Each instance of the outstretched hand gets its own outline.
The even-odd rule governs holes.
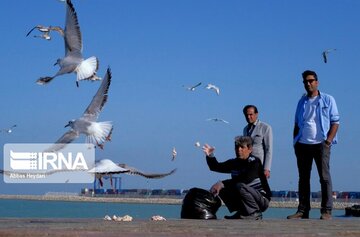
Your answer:
[[[215,149],[215,147],[213,147],[207,144],[204,144],[204,146],[202,148],[206,156],[208,156],[213,153],[214,153]]]

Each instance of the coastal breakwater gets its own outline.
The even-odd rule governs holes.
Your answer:
[[[18,199],[23,200],[46,201],[55,201],[86,202],[101,202],[124,203],[134,203],[157,204],[165,204],[182,205],[182,198],[153,197],[146,197],[142,198],[136,197],[94,197],[71,195],[4,195],[0,195],[0,199]],[[270,207],[275,208],[297,208],[299,202],[288,200],[272,200],[270,203]],[[346,201],[346,202],[337,201],[335,200],[333,204],[334,209],[343,209],[357,204],[359,203]],[[320,208],[320,202],[312,202],[311,204],[312,208]]]

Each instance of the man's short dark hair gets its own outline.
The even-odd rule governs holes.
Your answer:
[[[305,80],[307,76],[311,75],[315,77],[316,82],[318,79],[317,75],[315,71],[307,70],[302,73],[303,80]]]
[[[255,113],[258,113],[258,110],[256,106],[254,105],[246,105],[243,109],[243,114],[246,115],[246,113],[249,108],[253,108]]]
[[[235,147],[238,148],[240,146],[245,146],[249,148],[253,148],[252,147],[253,142],[251,137],[249,136],[239,136],[235,137]]]

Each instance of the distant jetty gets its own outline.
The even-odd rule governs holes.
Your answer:
[[[43,201],[62,201],[79,202],[77,201],[86,202],[100,202],[123,203],[134,203],[157,204],[165,204],[182,205],[182,198],[153,197],[146,197],[142,198],[136,197],[93,197],[74,195],[18,195],[9,195],[1,194],[0,199],[13,199]],[[299,202],[295,201],[285,200],[272,200],[270,203],[270,207],[275,208],[297,208]],[[354,202],[348,202],[334,201],[333,205],[334,209],[343,209],[358,204]],[[320,208],[320,202],[312,202],[311,204],[312,208]]]

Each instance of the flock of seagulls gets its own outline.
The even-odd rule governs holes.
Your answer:
[[[97,57],[93,56],[84,60],[82,53],[83,48],[82,37],[78,20],[77,14],[71,0],[58,0],[65,3],[66,12],[65,17],[65,27],[38,25],[34,26],[26,35],[26,37],[30,35],[36,30],[41,33],[33,37],[51,40],[51,32],[56,31],[63,37],[65,46],[65,57],[57,59],[55,65],[61,67],[55,75],[43,77],[37,80],[37,84],[44,85],[52,81],[55,77],[69,73],[76,73],[76,86],[79,87],[79,81],[85,80],[96,81],[102,80],[99,88],[81,117],[69,121],[65,127],[71,128],[66,132],[51,146],[45,151],[55,152],[60,150],[83,134],[86,138],[86,143],[92,143],[95,147],[104,148],[104,143],[111,140],[111,136],[113,131],[113,126],[111,121],[98,122],[98,118],[102,110],[108,99],[108,94],[112,78],[111,68],[108,68],[103,79],[96,75],[99,65]],[[133,167],[123,164],[117,164],[107,158],[96,162],[92,168],[86,172],[92,175],[97,179],[102,186],[102,177],[117,174],[121,174],[138,175],[150,179],[156,179],[165,177],[173,174],[177,170],[174,169],[166,173],[145,173]],[[72,170],[53,170],[45,173],[47,176],[58,172],[66,172]],[[13,128],[17,126],[13,125],[12,127],[0,130],[3,132],[11,133]],[[0,174],[5,175],[9,175],[14,172],[0,170]],[[175,160],[176,152],[174,147],[173,156]]]
[[[34,30],[40,31],[41,35],[34,35],[34,37],[47,40],[51,40],[51,32],[56,31],[63,37],[65,45],[65,57],[57,59],[55,65],[61,67],[55,75],[42,77],[36,81],[37,84],[44,85],[49,83],[56,77],[70,73],[76,73],[76,86],[79,87],[79,81],[86,80],[95,81],[102,80],[97,75],[99,64],[99,60],[94,56],[84,59],[82,54],[83,48],[81,31],[76,12],[71,0],[58,0],[65,3],[66,9],[65,27],[37,25],[32,28],[25,36],[29,36]],[[60,150],[83,134],[86,136],[86,142],[91,143],[102,149],[104,148],[104,143],[111,140],[111,135],[113,131],[113,126],[111,121],[99,122],[97,120],[108,98],[108,93],[112,76],[110,68],[108,68],[100,86],[86,110],[80,118],[69,121],[65,127],[70,127],[70,130],[61,136],[47,151],[56,151]],[[102,177],[104,176],[123,173],[128,174],[139,175],[148,178],[162,178],[172,174],[177,170],[175,169],[167,173],[145,173],[134,168],[123,164],[116,164],[112,161],[108,159],[104,159],[95,163],[95,166],[87,172],[94,174],[102,186]],[[220,88],[210,83],[205,86],[205,89],[212,90],[218,95],[220,95]],[[332,48],[322,52],[324,63],[328,62],[328,54],[336,49]],[[228,124],[230,123],[222,118],[210,118],[206,121],[220,122]],[[194,91],[203,84],[200,82],[194,85],[186,87],[187,90]],[[8,128],[1,129],[0,132],[10,133],[18,125],[14,125]],[[172,150],[172,161],[174,161],[177,155],[175,147]],[[8,175],[8,171],[0,170],[0,174]],[[195,146],[200,148],[200,143],[196,141]]]

